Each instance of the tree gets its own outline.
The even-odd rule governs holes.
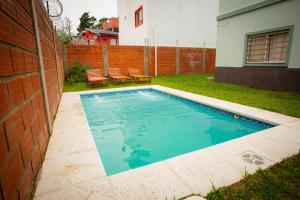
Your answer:
[[[103,29],[102,23],[108,20],[108,18],[106,17],[99,19],[98,24],[95,25],[95,28],[99,29]]]
[[[95,22],[98,20],[93,16],[89,17],[89,12],[84,12],[80,18],[79,17],[80,23],[78,26],[77,31],[78,31],[78,35],[86,28],[94,28],[95,26]]]
[[[72,40],[72,36],[70,35],[65,31],[60,31],[59,36],[61,43],[65,44],[69,44]]]
[[[71,18],[65,17],[64,22],[64,28],[65,30],[68,34],[69,35],[71,36],[72,35],[71,32],[72,27],[72,23],[70,19]]]
[[[57,33],[60,39],[63,44],[69,44],[71,42],[72,38],[73,35],[72,35],[71,31],[72,23],[70,19],[71,18],[65,17],[60,24],[61,25],[57,27]]]

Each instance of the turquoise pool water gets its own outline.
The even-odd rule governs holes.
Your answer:
[[[99,154],[105,168],[107,175],[111,175],[128,170],[177,156],[186,153],[210,146],[272,127],[272,125],[262,122],[244,117],[236,118],[233,113],[200,104],[150,89],[82,95],[81,99]]]

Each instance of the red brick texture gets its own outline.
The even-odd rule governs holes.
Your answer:
[[[179,47],[179,74],[206,73],[210,73],[214,72],[215,66],[215,49],[189,48]],[[138,68],[143,74],[144,70],[144,46],[108,46],[108,67],[118,67],[126,76],[128,68]],[[103,46],[73,45],[67,45],[67,57],[69,68],[75,63],[77,63],[100,69],[103,73],[104,67]],[[172,75],[176,75],[176,47],[157,47],[157,54],[158,76]],[[154,47],[148,47],[148,74],[154,76],[155,72],[155,62]],[[202,56],[204,50],[206,56],[205,61],[205,68],[203,64],[204,60]]]
[[[128,74],[127,68],[135,68],[139,69],[141,73],[144,73],[144,47],[138,46],[109,46],[108,49],[108,66],[113,68],[114,67],[120,68],[121,72],[126,75]]]
[[[207,50],[206,48],[206,54],[205,52],[206,58],[206,70],[208,73],[212,73],[215,72],[215,68],[216,56],[216,50],[212,48],[208,48]]]
[[[74,45],[69,45],[67,46],[68,66],[72,67],[73,64],[78,63],[84,66],[87,65],[94,68],[100,69],[102,73],[104,72],[103,53],[103,49],[98,46],[75,45]]]
[[[158,76],[175,75],[176,73],[176,48],[172,47],[158,47],[157,50],[157,74]]]
[[[52,23],[42,2],[42,1],[38,0],[37,3],[37,11],[39,23],[39,28],[41,39],[41,44],[44,64],[45,68],[46,84],[48,92],[48,97],[50,109],[50,113],[52,118],[53,123],[58,106],[62,90],[63,81],[64,81],[62,62],[61,56],[56,56],[62,54],[57,50],[61,48],[58,38],[54,33]],[[34,81],[39,82],[38,79]],[[37,79],[40,77],[34,77]]]
[[[203,69],[203,49],[197,48],[180,48],[180,74],[184,74],[201,73],[208,72]]]
[[[47,126],[45,104],[43,96],[43,91],[41,83],[40,68],[36,49],[35,37],[30,0],[0,0],[0,110],[0,199],[30,199],[32,194],[34,184],[46,150],[50,133]],[[36,0],[37,11],[43,58],[43,63],[45,67],[46,83],[52,119],[53,121],[59,102],[64,82],[64,78],[61,53],[61,47],[58,38],[54,33],[52,24],[43,5],[41,0]]]

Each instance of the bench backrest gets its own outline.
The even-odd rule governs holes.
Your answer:
[[[100,77],[98,76],[102,77],[100,70],[101,69],[88,69],[90,70],[86,70],[87,76],[97,76]]]
[[[118,76],[122,75],[120,69],[118,68],[108,68],[108,74],[111,76],[115,76],[113,75]]]
[[[141,71],[135,68],[129,68],[128,71],[129,75],[143,75],[139,72]]]

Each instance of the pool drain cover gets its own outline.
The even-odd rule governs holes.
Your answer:
[[[265,163],[265,159],[261,156],[253,152],[249,151],[243,153],[242,152],[241,157],[246,163],[254,165],[258,165],[259,166],[264,164]]]

